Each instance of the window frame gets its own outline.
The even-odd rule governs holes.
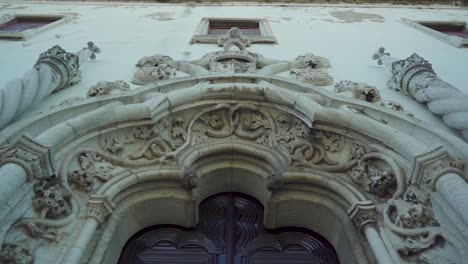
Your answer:
[[[449,35],[426,26],[428,24],[436,25],[455,26],[462,26],[467,28],[467,23],[463,21],[423,21],[403,20],[404,23],[418,30],[434,37],[457,48],[468,48],[468,38],[464,38],[459,36],[453,35]]]
[[[261,18],[223,18],[205,17],[201,19],[201,20],[190,42],[191,44],[206,43],[216,43],[220,35],[208,35],[210,21],[221,22],[227,22],[254,23],[258,23],[259,27],[260,35],[248,35],[249,40],[253,43],[278,44],[278,42],[271,29],[268,23],[267,19]]]
[[[27,40],[41,32],[63,23],[71,20],[72,16],[56,14],[58,15],[30,14],[7,14],[0,17],[0,25],[5,24],[15,19],[29,19],[27,18],[34,19],[57,19],[57,20],[35,28],[32,28],[21,31],[2,31],[0,28],[0,41],[22,41]]]

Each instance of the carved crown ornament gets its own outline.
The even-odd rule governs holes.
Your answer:
[[[29,181],[40,178],[46,178],[54,173],[54,169],[49,146],[46,146],[36,141],[30,136],[26,134],[21,137],[16,143],[8,145],[0,149],[0,165],[11,163],[17,164],[25,170]]]

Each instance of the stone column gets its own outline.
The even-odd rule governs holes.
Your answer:
[[[373,56],[373,59],[377,60],[378,64],[385,64],[391,72],[392,78],[388,81],[387,86],[392,89],[399,91],[411,97],[419,102],[427,104],[428,109],[435,114],[442,116],[444,122],[450,127],[460,130],[464,138],[468,141],[468,106],[467,104],[468,96],[452,85],[440,79],[434,71],[431,64],[423,58],[415,54],[403,60],[397,60],[386,53],[384,48],[380,48]]]
[[[463,219],[464,223],[468,225],[468,185],[465,181],[460,175],[453,173],[448,173],[439,177],[435,183],[436,189],[451,206],[459,215]]]
[[[26,181],[27,177],[26,171],[20,166],[16,164],[12,163],[8,163],[0,167],[0,206],[6,204],[9,200]]]
[[[107,217],[111,214],[115,206],[110,200],[109,202],[107,195],[92,195],[89,200],[87,208],[88,210],[86,218],[84,223],[79,233],[77,238],[72,241],[62,262],[60,263],[69,264],[78,264],[82,263],[81,259],[88,244],[92,238],[97,228],[106,221]]]
[[[376,216],[375,207],[371,201],[360,201],[352,206],[348,212],[357,229],[361,230],[361,232],[365,235],[374,254],[379,264],[393,264],[394,262],[379,233],[377,229],[377,220]]]

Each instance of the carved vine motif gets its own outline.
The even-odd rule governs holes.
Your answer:
[[[51,219],[58,219],[63,218],[67,216],[71,213],[71,208],[70,204],[71,194],[69,191],[62,187],[58,180],[57,176],[53,175],[50,178],[38,179],[33,188],[34,194],[32,201],[33,208],[41,212],[41,215]]]
[[[98,154],[94,152],[84,152],[78,158],[80,170],[75,170],[69,173],[68,174],[68,181],[73,184],[79,189],[85,191],[89,191],[93,188],[96,179],[104,182],[109,180],[111,176],[111,171],[113,168],[112,164],[106,161],[103,157]]]
[[[396,184],[396,179],[392,169],[386,168],[380,164],[378,164],[376,159],[365,158],[366,150],[362,145],[353,144],[352,151],[350,157],[357,163],[351,168],[350,175],[353,181],[363,187],[363,189],[370,193],[374,194],[380,197],[386,196],[389,192],[391,187]]]
[[[9,244],[4,244],[1,249],[0,259],[0,263],[7,264],[33,264],[34,262],[34,257],[29,248],[28,248],[23,244],[25,243],[7,243]]]

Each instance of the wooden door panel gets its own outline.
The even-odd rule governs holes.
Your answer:
[[[339,264],[336,253],[330,243],[318,235],[308,230],[297,228],[283,228],[279,230],[267,230],[263,225],[263,206],[255,199],[247,195],[236,193],[224,193],[208,198],[200,204],[199,216],[199,223],[196,229],[186,229],[179,227],[158,226],[143,230],[130,239],[125,247],[119,260],[119,264],[233,264]]]

